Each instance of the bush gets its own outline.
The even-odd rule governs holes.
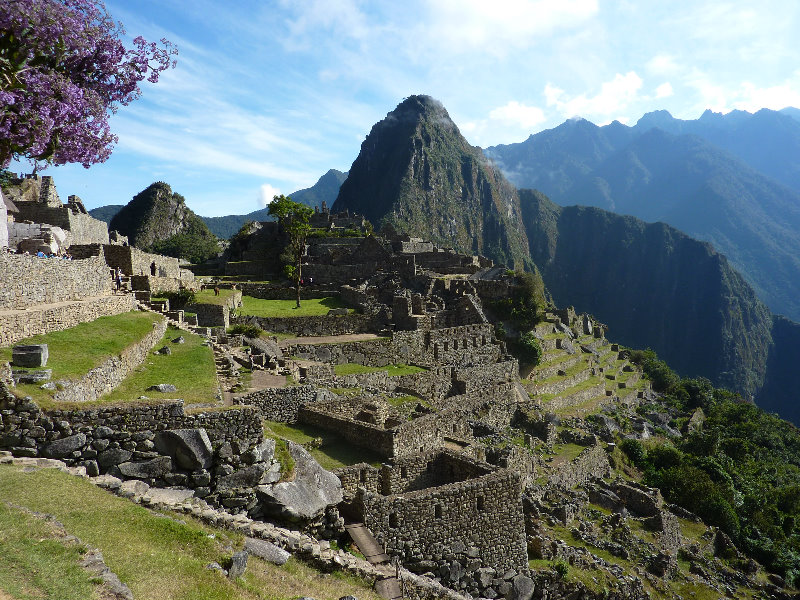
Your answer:
[[[644,466],[647,456],[646,450],[639,440],[626,438],[620,444],[620,448],[630,459],[634,465],[640,468]]]
[[[192,304],[195,300],[195,293],[191,290],[185,288],[178,291],[162,292],[157,292],[156,297],[163,297],[169,299],[170,308],[173,310],[180,310],[185,308],[188,304]]]
[[[552,562],[552,567],[555,572],[559,578],[564,579],[567,577],[569,570],[569,566],[564,560],[560,559]]]
[[[521,336],[517,345],[519,349],[519,357],[522,362],[533,365],[538,365],[541,359],[542,353],[542,349],[540,344],[533,332],[527,332]]]
[[[249,338],[258,338],[264,331],[255,325],[247,324],[236,324],[228,328],[227,332],[232,335],[242,335]]]

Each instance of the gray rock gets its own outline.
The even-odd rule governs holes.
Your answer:
[[[265,484],[270,480],[264,476],[268,471],[268,466],[263,463],[258,463],[237,470],[230,474],[218,478],[217,488],[221,490],[240,488],[250,488]]]
[[[121,474],[126,478],[145,479],[152,479],[161,478],[172,470],[173,462],[171,458],[167,456],[160,457],[140,462],[129,462],[121,463],[118,467]]]
[[[172,351],[171,350],[168,346],[164,346],[155,352],[155,354],[164,355],[171,355]]]
[[[36,345],[17,345],[12,348],[12,365],[20,367],[36,368],[46,366],[49,355],[48,344],[38,344]]]
[[[191,471],[210,468],[213,458],[213,452],[210,440],[205,429],[200,428],[196,429],[181,429],[162,431],[156,434],[153,441],[156,449],[159,453],[167,455],[173,458],[179,467]]]
[[[50,380],[52,376],[52,369],[41,369],[28,371],[24,370],[12,369],[12,377],[15,383],[30,384],[35,384]]]
[[[476,580],[481,588],[486,588],[491,585],[493,579],[495,578],[496,572],[493,568],[488,567],[484,567],[476,570],[474,575]]]
[[[147,388],[146,391],[156,391],[166,393],[176,392],[177,390],[176,386],[172,384],[163,383],[154,385]]]
[[[246,537],[245,539],[244,550],[250,554],[258,557],[277,565],[282,565],[286,563],[292,554],[270,542],[256,538]]]
[[[243,576],[247,568],[248,554],[245,550],[240,552],[234,553],[231,559],[231,565],[227,576],[231,579],[235,579]]]
[[[56,383],[52,382],[48,382],[40,386],[40,389],[48,390],[53,391],[57,389],[58,387]]]
[[[530,600],[533,596],[535,588],[535,585],[532,579],[524,575],[517,575],[512,582],[512,589],[511,600]]]
[[[119,485],[119,494],[124,497],[129,498],[140,496],[144,495],[150,489],[149,485],[142,481],[136,479],[125,481]]]
[[[288,442],[288,449],[295,462],[295,481],[258,486],[257,490],[263,509],[268,513],[293,521],[307,521],[321,516],[327,506],[339,504],[343,499],[341,482],[338,477],[322,468],[304,448],[292,442]]]
[[[99,470],[98,463],[94,460],[88,460],[83,463],[86,470],[86,474],[90,477],[95,477],[99,475]]]
[[[100,426],[95,429],[94,434],[94,438],[106,438],[110,437],[114,434],[114,430],[106,426]]]
[[[98,454],[97,461],[101,467],[108,467],[129,461],[132,455],[132,452],[121,448],[110,448]]]
[[[185,342],[185,340],[183,336],[179,336],[179,337],[172,339],[172,343],[179,344],[184,344]]]
[[[54,441],[45,447],[45,455],[54,458],[64,458],[69,456],[75,451],[81,449],[87,442],[86,434],[79,433],[74,435],[62,438]]]

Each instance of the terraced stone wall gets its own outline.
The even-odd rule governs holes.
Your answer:
[[[64,384],[63,388],[55,393],[54,399],[59,402],[88,402],[93,401],[112,391],[131,373],[144,362],[150,350],[162,339],[167,328],[167,320],[154,316],[153,329],[139,341],[124,349],[119,356],[113,356],[97,367],[92,369],[77,381],[70,381]]]
[[[248,405],[258,408],[265,419],[278,422],[293,423],[297,422],[299,410],[307,404],[332,398],[332,393],[313,385],[299,385],[279,388],[268,388],[252,392],[246,395],[234,397],[232,402],[236,405]]]
[[[379,331],[388,325],[388,321],[381,321],[370,315],[356,314],[349,314],[345,315],[326,315],[302,317],[271,317],[239,316],[232,319],[232,323],[253,324],[264,330],[279,333],[294,333],[300,336],[321,336],[344,335],[362,333],[373,333]]]
[[[216,480],[247,468],[253,461],[245,458],[262,439],[261,412],[250,407],[185,415],[182,400],[145,404],[99,407],[88,409],[42,411],[36,404],[28,400],[15,398],[6,385],[0,382],[0,447],[20,456],[57,458],[71,465],[84,465],[90,473],[105,473],[110,471],[117,476],[143,479],[152,485],[179,485],[212,491]],[[153,441],[158,431],[205,428],[214,450],[212,466],[189,471],[179,468],[172,459],[155,451]]]
[[[34,256],[0,253],[0,310],[28,309],[39,304],[54,303],[110,294],[112,282],[108,268],[102,258],[95,257],[84,260],[66,260],[54,258],[39,258]]]
[[[574,460],[557,468],[555,473],[549,477],[549,484],[566,489],[571,489],[592,479],[604,477],[611,473],[611,469],[605,449],[598,445],[586,449]]]
[[[15,217],[16,221],[31,221],[35,223],[44,223],[62,228],[67,234],[67,244],[90,244],[94,243],[109,244],[109,236],[107,224],[86,214],[74,212],[66,206],[51,206],[42,202],[20,202],[16,204],[19,211]]]
[[[127,295],[108,296],[56,305],[50,305],[42,307],[34,307],[24,310],[0,312],[0,346],[8,346],[20,340],[36,335],[67,329],[81,323],[91,321],[103,316],[109,316],[131,311],[135,309],[134,297]]]

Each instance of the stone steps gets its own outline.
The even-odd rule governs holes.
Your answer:
[[[559,370],[567,370],[582,360],[581,353],[569,354],[563,351],[558,357],[546,363],[538,365],[532,372],[529,377],[532,381],[541,381],[557,375]]]
[[[549,394],[553,394],[560,395],[570,388],[575,386],[587,380],[596,374],[595,369],[587,362],[586,367],[569,375],[557,376],[552,376],[558,378],[548,381],[534,382],[525,387],[532,395]],[[582,360],[586,360],[585,357],[578,355]],[[579,364],[578,360],[573,367]],[[561,370],[560,373],[565,373]]]
[[[605,381],[599,377],[596,377],[597,381],[589,385],[584,385],[592,378],[587,378],[578,384],[569,387],[559,394],[548,400],[543,403],[543,407],[549,410],[556,411],[581,404],[592,398],[606,395]]]

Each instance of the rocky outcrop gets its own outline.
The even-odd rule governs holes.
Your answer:
[[[265,512],[292,521],[310,521],[320,517],[328,506],[335,505],[343,501],[342,484],[338,477],[322,468],[304,448],[291,442],[287,442],[290,455],[294,461],[294,480],[270,485],[258,486],[258,495]]]
[[[375,225],[390,223],[397,229],[470,254],[481,254],[510,267],[531,266],[517,192],[488,162],[479,149],[469,145],[440,103],[429,96],[410,96],[373,127],[341,188],[332,211],[349,210],[363,215]]]

